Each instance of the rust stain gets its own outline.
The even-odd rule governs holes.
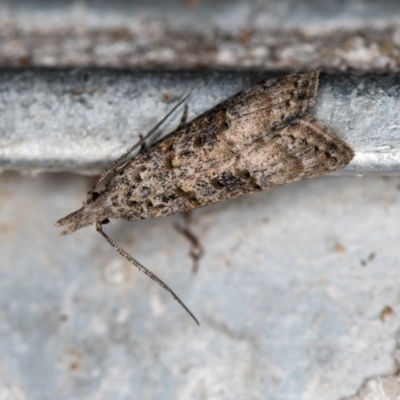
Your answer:
[[[379,317],[382,322],[386,322],[384,321],[390,316],[394,314],[394,310],[389,306],[385,306],[380,313],[380,317]]]
[[[336,252],[341,254],[345,253],[346,249],[345,248],[342,244],[338,242],[338,243],[335,244],[335,250]]]
[[[72,349],[68,352],[69,364],[68,366],[70,371],[74,371],[81,370],[83,367],[83,354],[78,351],[74,349]]]

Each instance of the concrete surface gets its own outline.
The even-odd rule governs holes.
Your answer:
[[[51,67],[120,67],[161,68],[239,69],[252,68],[285,70],[304,69],[382,71],[399,71],[400,5],[397,0],[325,0],[320,2],[312,0],[166,0],[162,1],[118,0],[109,1],[39,0],[0,0],[0,65],[22,67],[46,66]]]
[[[197,274],[192,274],[187,242],[172,227],[181,216],[130,223],[118,221],[105,229],[113,238],[171,286],[199,318],[201,326],[197,327],[190,318],[168,294],[122,259],[93,229],[84,229],[68,237],[59,237],[53,225],[55,220],[76,208],[84,198],[91,179],[73,175],[45,174],[33,178],[5,172],[0,178],[0,228],[2,261],[0,267],[0,399],[160,399],[164,400],[211,399],[337,399],[355,394],[366,377],[395,373],[397,369],[395,354],[400,324],[399,268],[400,212],[400,178],[325,177],[289,185],[199,210],[194,213],[193,230],[199,235],[206,251]]]

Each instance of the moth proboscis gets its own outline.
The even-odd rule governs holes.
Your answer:
[[[338,135],[326,125],[305,114],[313,105],[317,91],[319,71],[288,75],[273,79],[269,79],[248,88],[207,111],[190,122],[185,124],[133,157],[129,156],[144,143],[185,99],[178,104],[141,140],[134,145],[104,172],[96,184],[89,190],[86,204],[78,210],[59,220],[55,225],[65,227],[61,234],[65,235],[92,224],[96,224],[96,229],[117,251],[171,294],[199,325],[196,318],[173,291],[166,284],[114,242],[102,229],[102,225],[112,219],[121,218],[131,221],[170,215],[294,181],[318,176],[342,168],[350,162],[354,155],[352,148]],[[96,187],[110,174],[114,174],[99,193],[95,192]]]

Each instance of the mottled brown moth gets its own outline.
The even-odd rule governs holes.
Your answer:
[[[94,223],[98,232],[122,255],[173,295],[198,324],[198,321],[171,289],[156,276],[127,253],[103,232],[102,225],[117,217],[132,221],[170,215],[279,185],[317,176],[343,168],[354,157],[354,152],[345,141],[327,126],[305,114],[313,105],[317,90],[319,73],[315,71],[301,74],[293,74],[274,79],[268,79],[233,96],[196,118],[132,157],[132,152],[141,146],[158,128],[168,115],[140,141],[133,146],[108,169],[89,192],[86,204],[78,210],[59,220],[55,225],[65,227],[61,235],[66,235]],[[110,173],[114,174],[99,193],[93,191]]]

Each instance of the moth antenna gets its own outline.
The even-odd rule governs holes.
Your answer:
[[[200,325],[198,320],[188,308],[180,299],[168,285],[167,285],[159,278],[153,273],[135,259],[123,249],[115,242],[103,231],[101,222],[96,222],[96,229],[107,241],[110,245],[116,249],[118,253],[124,257],[140,270],[142,272],[148,276],[157,283],[164,289],[171,294],[174,298],[186,311],[190,315],[197,325]]]
[[[191,91],[181,100],[160,120],[145,136],[140,139],[133,145],[112,164],[109,168],[104,171],[100,177],[87,193],[87,204],[93,201],[92,195],[95,190],[100,183],[124,161],[127,156],[140,146],[155,133],[158,128],[167,120],[174,111],[178,108],[187,100],[191,93]]]

